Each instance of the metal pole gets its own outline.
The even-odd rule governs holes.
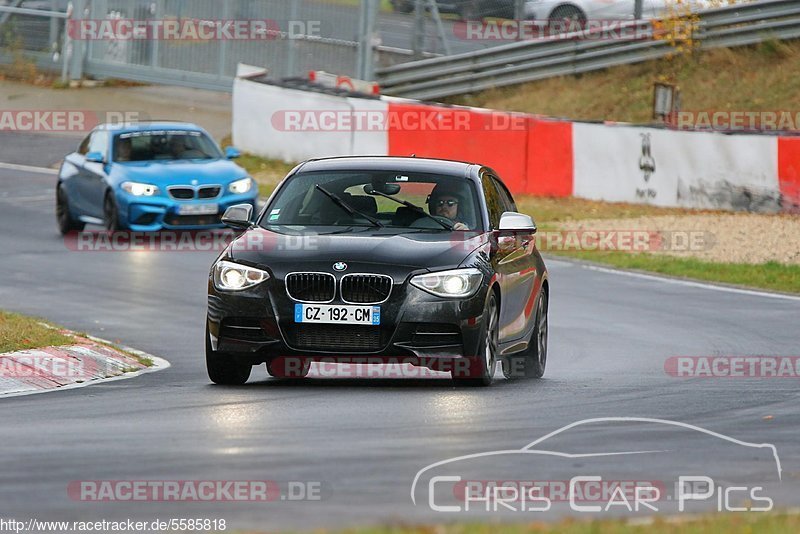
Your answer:
[[[160,36],[154,35],[150,42],[150,61],[151,67],[155,68],[159,66],[159,62]],[[164,0],[155,0],[155,12],[153,15],[157,21],[163,21],[165,11]]]
[[[370,81],[374,79],[374,42],[376,21],[379,9],[379,0],[367,0],[366,26],[365,31],[366,37],[365,46],[363,50],[364,64],[364,71],[362,79]]]
[[[67,9],[67,18],[64,19],[64,27],[61,54],[62,63],[61,82],[66,84],[69,77],[69,65],[73,51],[73,46],[71,38],[69,34],[69,22],[73,12],[73,6],[71,2]]]
[[[226,39],[220,39],[219,50],[217,74],[219,78],[223,78],[225,75],[225,69],[227,61],[227,49],[228,45]],[[230,2],[222,2],[223,17],[222,15],[223,23],[230,19]]]
[[[290,1],[290,12],[287,30],[287,41],[288,47],[287,60],[285,72],[285,77],[291,77],[297,74],[296,72],[297,52],[298,45],[297,40],[298,36],[293,34],[293,26],[299,18],[299,1]]]
[[[366,68],[365,61],[366,57],[365,53],[365,49],[368,45],[367,41],[366,30],[367,25],[366,21],[368,14],[368,6],[369,0],[360,0],[358,35],[358,45],[356,61],[356,76],[360,79],[365,79],[363,78]]]
[[[520,21],[525,19],[525,12],[524,8],[526,0],[515,0],[514,5],[514,16],[515,20]]]
[[[428,0],[430,7],[432,16],[436,25],[441,42],[446,55],[452,55],[452,53],[449,40],[447,38],[438,7],[437,0]]]
[[[54,17],[51,17],[49,26],[49,40],[51,47],[51,51],[56,51],[58,44],[57,42],[58,38],[58,19]],[[58,11],[57,0],[51,0],[50,5],[50,9],[53,11]]]
[[[80,39],[70,40],[71,47],[69,76],[71,80],[81,80],[83,76],[84,56],[84,42]],[[86,6],[86,0],[73,0],[73,7],[72,18],[76,20],[84,19]]]
[[[635,0],[634,7],[634,20],[642,20],[643,8],[643,0]]]
[[[424,0],[415,0],[415,13],[414,30],[412,38],[412,50],[416,59],[421,59],[423,55],[425,39],[425,11]]]

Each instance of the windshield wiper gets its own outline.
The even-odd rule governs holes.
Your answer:
[[[363,217],[374,225],[382,228],[386,226],[378,220],[360,211],[353,208],[336,195],[328,191],[318,184],[315,184],[315,188],[324,194],[340,207],[351,215],[357,215]]]
[[[409,208],[413,211],[432,219],[438,223],[444,228],[448,230],[454,230],[454,226],[452,224],[446,223],[435,216],[426,212],[424,209],[408,201],[395,198],[390,195],[386,194],[375,189],[373,188],[367,193],[378,195],[396,202]]]

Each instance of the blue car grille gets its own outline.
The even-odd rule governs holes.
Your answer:
[[[214,186],[210,187],[202,187],[198,189],[198,198],[202,199],[213,198],[217,197],[219,195],[221,188],[218,186]]]
[[[197,188],[189,186],[172,186],[167,189],[169,193],[174,199],[181,200],[204,199],[215,198],[221,193],[221,186],[204,186]]]

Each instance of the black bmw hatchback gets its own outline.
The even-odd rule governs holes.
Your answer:
[[[222,220],[242,232],[214,263],[209,276],[206,357],[209,378],[217,384],[244,384],[249,378],[252,366],[265,362],[270,376],[299,378],[307,375],[313,362],[354,363],[400,363],[450,373],[455,381],[470,385],[489,385],[499,361],[506,378],[541,377],[546,369],[549,283],[547,271],[535,243],[536,226],[529,216],[518,213],[512,196],[494,171],[481,165],[433,159],[385,157],[343,157],[312,160],[299,165],[280,183],[254,224],[250,205],[230,207]]]

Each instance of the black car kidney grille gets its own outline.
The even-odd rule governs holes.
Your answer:
[[[289,328],[288,336],[290,344],[299,349],[326,351],[342,350],[359,352],[368,351],[377,351],[382,348],[381,331],[380,327],[374,326],[347,325],[311,324],[298,324]]]
[[[335,293],[335,279],[331,274],[317,273],[291,273],[286,278],[286,289],[289,296],[295,300],[309,302],[328,302],[334,299]]]
[[[194,189],[189,187],[172,187],[168,189],[170,195],[174,198],[180,200],[184,200],[193,199],[195,195]]]
[[[198,199],[205,199],[214,198],[218,196],[222,188],[218,186],[208,186],[206,187],[202,187],[198,189]]]
[[[391,277],[384,275],[379,275],[357,274],[344,276],[341,281],[341,295],[343,300],[350,303],[365,304],[379,303],[385,301],[391,293],[393,281]]]

